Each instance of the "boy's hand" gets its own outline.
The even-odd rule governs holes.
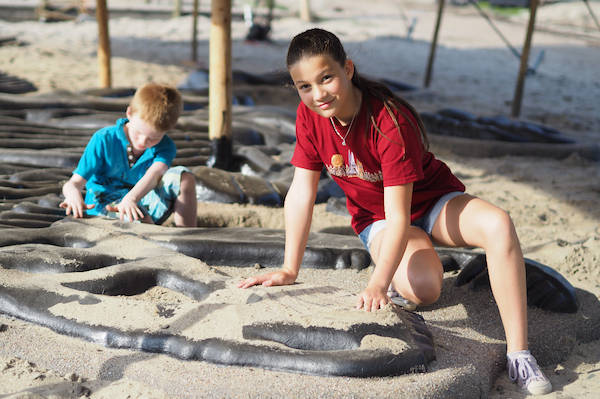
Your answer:
[[[272,286],[289,285],[294,283],[296,279],[297,275],[290,271],[285,269],[281,269],[281,270],[264,274],[259,276],[251,277],[238,283],[237,288],[247,288],[255,285]]]
[[[386,290],[378,287],[373,287],[369,285],[365,290],[360,293],[357,304],[356,309],[363,309],[366,311],[375,311],[383,307],[387,304],[391,302]]]
[[[65,209],[65,213],[68,217],[72,212],[73,217],[78,218],[84,218],[84,211],[90,209],[94,208],[95,204],[85,204],[81,197],[78,199],[73,199],[67,198],[59,204],[59,207]]]
[[[138,206],[136,202],[131,200],[126,196],[124,196],[120,203],[115,206],[113,205],[106,205],[106,210],[110,212],[118,212],[119,214],[120,221],[124,221],[126,216],[128,221],[136,221],[142,219],[144,219],[145,215]]]
[[[62,191],[65,198],[59,205],[59,207],[65,209],[65,213],[67,216],[71,214],[76,218],[84,218],[86,210],[94,208],[93,204],[89,205],[84,202],[81,192],[86,183],[86,179],[74,172],[71,177],[63,186]]]

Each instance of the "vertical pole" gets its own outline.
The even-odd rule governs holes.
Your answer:
[[[182,0],[175,0],[175,3],[173,12],[172,16],[173,18],[177,18],[181,16],[182,4]]]
[[[434,31],[434,35],[430,46],[430,50],[426,72],[424,83],[425,88],[429,87],[431,81],[432,69],[436,50],[439,31],[440,26],[444,8],[445,0],[438,0],[438,10],[436,23]]]
[[[310,0],[301,0],[300,9],[300,16],[303,21],[308,22],[312,22],[312,16],[310,10]]]
[[[590,15],[595,23],[597,28],[600,30],[600,24],[588,1],[589,0],[583,0],[588,10]]]
[[[266,3],[267,3],[268,11],[268,17],[267,15],[268,22],[268,26],[271,26],[271,22],[273,18],[273,11],[275,0],[267,0]]]
[[[45,21],[46,13],[48,6],[48,0],[40,0],[38,5],[36,9],[36,18],[41,21]]]
[[[86,14],[87,14],[87,12],[85,4],[85,0],[79,0],[78,3],[78,11],[79,15]]]
[[[98,35],[99,45],[97,55],[98,55],[99,69],[99,83],[101,88],[110,88],[112,84],[111,81],[111,56],[108,21],[108,12],[106,2],[106,0],[97,0],[96,11],[96,16],[98,28]]]
[[[191,52],[192,56],[191,58],[194,63],[197,63],[197,49],[198,45],[197,40],[197,27],[199,0],[194,0],[193,6],[192,19],[193,26],[192,27],[192,40],[191,42],[192,50]]]
[[[526,74],[528,69],[528,59],[530,51],[531,42],[535,25],[535,20],[538,2],[538,0],[530,0],[530,16],[525,40],[521,54],[521,59],[519,73],[512,105],[512,110],[511,114],[514,119],[520,115],[521,105]]]
[[[231,0],[211,0],[211,20],[209,54],[209,138],[211,142],[212,154],[208,161],[208,166],[224,169],[231,169],[233,165],[233,154],[231,136],[232,114],[232,82],[231,59]]]

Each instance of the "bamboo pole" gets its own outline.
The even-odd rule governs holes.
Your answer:
[[[48,0],[40,0],[37,7],[36,8],[36,18],[41,21],[44,21],[47,13],[48,4]]]
[[[300,16],[303,21],[308,22],[312,22],[312,16],[310,10],[310,0],[301,0],[300,9]]]
[[[199,0],[194,0],[193,6],[192,17],[192,39],[191,44],[192,48],[191,55],[192,53],[191,60],[195,63],[197,63],[197,49],[198,45],[197,34],[198,16]]]
[[[87,14],[87,10],[85,4],[85,0],[79,0],[78,3],[78,12],[80,15],[85,14]]]
[[[182,4],[182,0],[175,0],[174,8],[172,16],[173,18],[177,18],[181,16]]]
[[[209,137],[211,141],[212,153],[208,162],[208,166],[226,169],[231,169],[233,162],[233,155],[231,137],[232,111],[232,82],[231,59],[231,0],[211,0],[211,21],[209,51]]]
[[[526,75],[528,68],[528,61],[533,33],[535,28],[535,20],[538,2],[538,0],[530,0],[530,16],[527,30],[522,52],[519,72],[512,105],[512,117],[516,118],[520,115],[521,105]]]
[[[108,12],[106,0],[97,0],[96,11],[96,16],[98,28],[98,37],[99,45],[97,55],[98,55],[99,69],[99,83],[101,88],[109,88],[112,86],[111,79],[112,81],[111,72],[111,56],[109,32],[108,21]]]
[[[434,31],[434,34],[430,48],[430,50],[424,83],[425,88],[429,87],[431,80],[433,64],[437,45],[439,30],[441,23],[445,1],[446,0],[438,0],[438,10],[436,23]]]

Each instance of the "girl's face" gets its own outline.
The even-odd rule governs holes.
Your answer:
[[[302,58],[297,62],[289,67],[290,74],[302,102],[310,109],[322,116],[327,118],[335,116],[342,122],[349,122],[355,113],[353,98],[353,86],[351,81],[354,71],[352,60],[347,60],[343,67],[329,55],[317,55]]]

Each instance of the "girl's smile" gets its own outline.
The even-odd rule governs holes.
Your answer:
[[[318,104],[319,108],[326,110],[327,109],[328,109],[333,100],[332,101],[326,102],[319,105]]]

